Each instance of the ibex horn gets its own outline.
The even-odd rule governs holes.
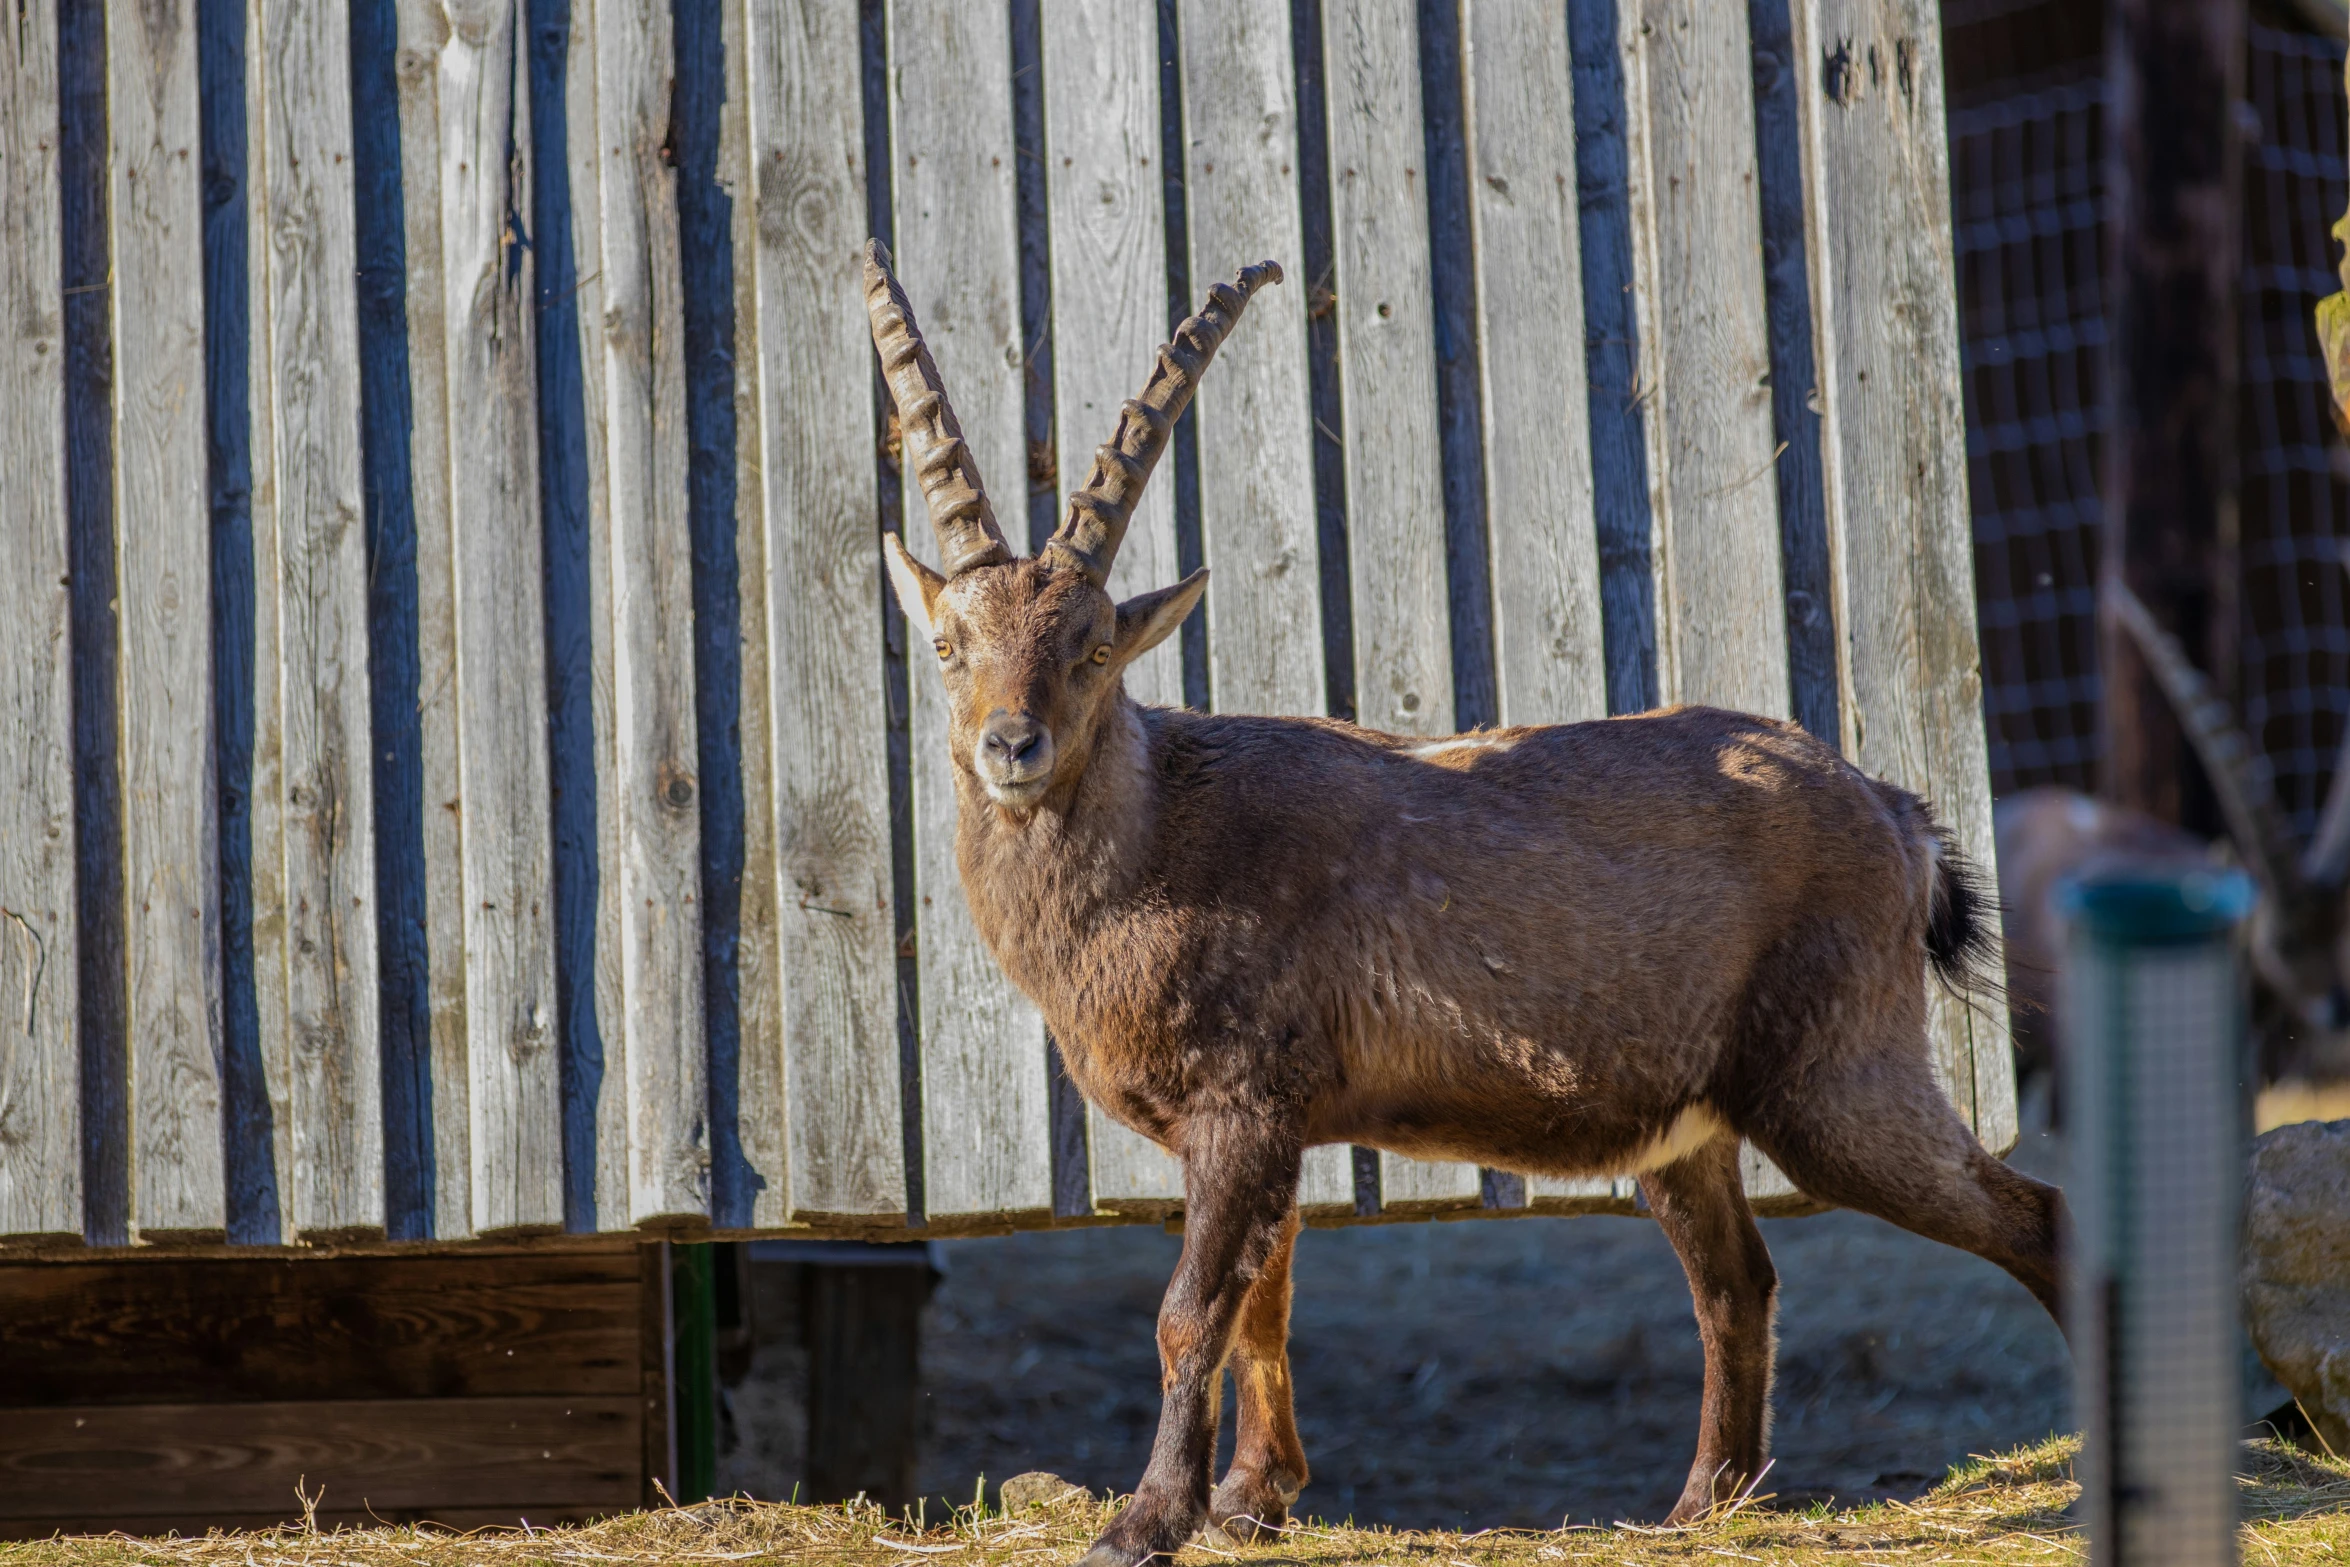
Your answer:
[[[1194,394],[1200,376],[1258,289],[1283,280],[1280,265],[1269,260],[1241,269],[1232,283],[1213,286],[1204,310],[1181,323],[1170,342],[1159,349],[1157,364],[1138,398],[1124,402],[1114,440],[1099,448],[1085,484],[1070,496],[1064,519],[1045,548],[1076,566],[1097,586],[1105,584],[1146,482],[1167,445],[1174,425]]]
[[[1002,563],[1010,558],[970,450],[947,399],[941,376],[925,344],[906,296],[892,274],[890,254],[877,239],[869,241],[864,258],[864,290],[872,335],[900,422],[904,471],[917,478],[941,549],[941,573],[950,578],[971,568]]]
[[[2232,838],[2252,861],[2255,874],[2273,893],[2287,893],[2299,885],[2292,836],[2278,809],[2265,756],[2256,749],[2234,719],[2226,702],[2130,588],[2113,582],[2114,601],[2120,620],[2164,693],[2206,771]]]

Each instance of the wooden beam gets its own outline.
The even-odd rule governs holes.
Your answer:
[[[886,1220],[905,1213],[907,1188],[899,1036],[874,427],[870,395],[875,363],[862,306],[860,261],[866,213],[860,38],[854,11],[809,0],[745,7],[754,247],[737,255],[755,278],[755,312],[737,324],[756,375],[757,416],[741,426],[742,451],[760,486],[759,526],[742,534],[745,798],[755,852],[747,855],[742,928],[753,932],[755,906],[771,909],[772,945],[747,940],[743,979],[743,1114],[747,1152],[754,1113],[774,1118],[762,1170],[774,1171],[754,1210],[762,1225],[825,1213]],[[946,767],[941,731],[915,757],[916,770]],[[911,675],[939,699],[926,648]],[[935,874],[954,875],[950,844],[942,859],[922,862]],[[951,796],[931,830],[952,835]],[[1034,1048],[1042,1078],[1041,1023]]]
[[[2125,582],[2228,694],[2234,691],[2238,575],[2233,535],[2240,149],[2236,118],[2243,66],[2245,11],[2230,0],[2119,0],[2112,8],[2105,137],[2112,218],[2108,331],[2101,619],[2105,750],[2101,790],[2109,799],[2194,828],[2215,827],[2184,732],[2115,613],[2111,585]]]
[[[1026,474],[1023,386],[1026,358],[1021,332],[1009,23],[1002,0],[890,0],[888,32],[898,269],[981,474],[1016,537]],[[925,1207],[931,1217],[1049,1212],[1052,1204],[1049,1095],[1043,1023],[1035,1007],[1012,986],[979,936],[964,898],[954,852],[955,788],[946,739],[945,693],[932,655],[919,645],[909,652]],[[915,486],[907,484],[909,547],[926,556],[934,546]]]
[[[352,1241],[381,1236],[385,1225],[366,544],[362,513],[351,110],[348,32],[344,8],[259,0],[248,71],[250,188],[255,639],[253,859],[255,969],[262,1056],[282,1123],[277,1184],[287,1239]]]
[[[1214,576],[1200,612],[1207,617],[1211,696],[1218,711],[1319,716],[1327,701],[1306,321],[1315,280],[1305,276],[1297,92],[1289,14],[1248,0],[1181,0],[1178,11],[1189,267],[1196,295],[1258,260],[1280,261],[1287,281],[1253,298],[1244,327],[1224,345],[1196,397],[1203,557]],[[1354,1187],[1350,1150],[1329,1145],[1306,1152],[1299,1193],[1300,1207],[1324,1214],[1353,1211]]]
[[[10,739],[0,755],[0,1099],[11,1131],[0,1139],[0,1238],[52,1242],[79,1239],[83,1226],[81,1185],[69,564],[65,491],[64,377],[57,30],[54,0],[31,0],[14,27],[0,30],[0,297],[8,306],[0,334],[0,376],[12,390],[0,403],[0,555],[12,563],[0,576],[0,721]]]
[[[221,985],[213,741],[210,530],[204,492],[206,451],[200,171],[194,0],[108,0],[106,30],[113,270],[115,527],[120,639],[119,688],[132,1138],[131,1224],[134,1235],[152,1242],[205,1242],[226,1234],[221,1138]]]

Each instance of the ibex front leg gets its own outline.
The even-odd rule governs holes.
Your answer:
[[[1219,1383],[1244,1301],[1284,1243],[1293,1208],[1302,1155],[1297,1145],[1260,1125],[1229,1121],[1191,1126],[1184,1139],[1186,1203],[1184,1247],[1160,1314],[1158,1334],[1162,1363],[1162,1416],[1149,1465],[1128,1508],[1107,1529],[1079,1567],[1136,1567],[1156,1556],[1170,1556],[1197,1533],[1208,1517]]]

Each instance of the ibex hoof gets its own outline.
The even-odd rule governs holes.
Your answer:
[[[1134,1550],[1120,1547],[1105,1541],[1095,1544],[1079,1561],[1075,1567],[1139,1567],[1161,1553]]]

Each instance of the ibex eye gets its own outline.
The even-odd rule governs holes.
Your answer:
[[[1106,665],[1110,658],[1111,648],[1109,644],[1104,644],[1095,648],[1091,655],[1091,661],[1097,665]]]
[[[934,649],[942,661],[952,656],[952,650],[950,645],[945,639],[936,639],[934,643]]]

